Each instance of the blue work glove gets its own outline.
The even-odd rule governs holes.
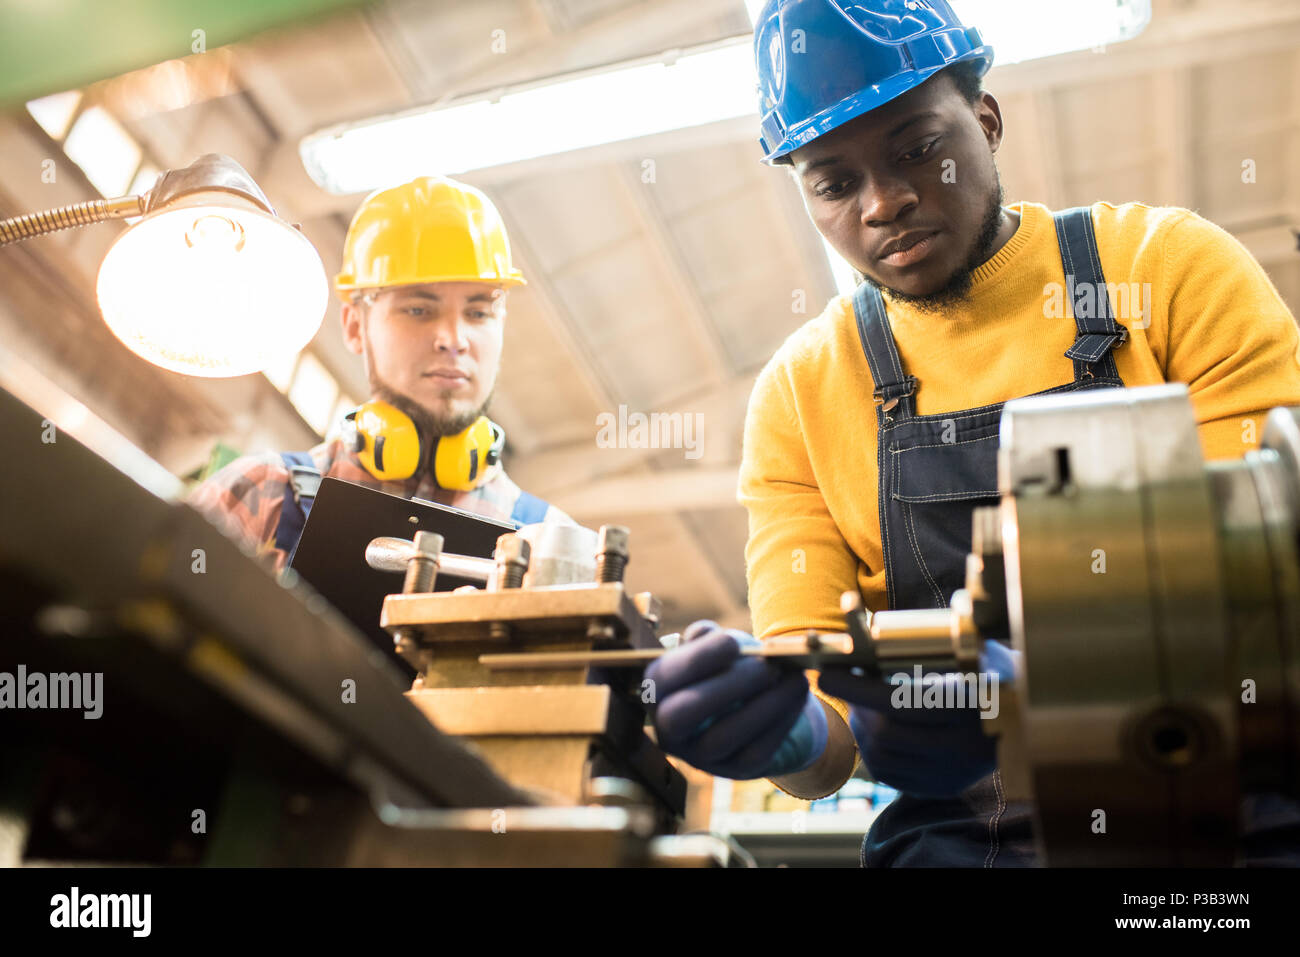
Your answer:
[[[846,669],[823,669],[818,688],[851,704],[850,727],[866,766],[875,779],[908,794],[933,798],[952,797],[993,771],[996,766],[996,740],[983,731],[979,694],[972,694],[968,682],[964,695],[955,694],[963,676],[949,675],[943,679],[944,701],[965,702],[968,708],[915,707],[924,701],[925,681],[915,690],[910,673],[901,685],[888,674],[882,677],[856,676]],[[986,641],[980,657],[980,685],[996,707],[1002,685],[1013,680],[1016,653],[1003,643]]]
[[[711,774],[742,780],[786,775],[807,769],[820,757],[827,744],[828,728],[823,706],[810,689],[803,672],[783,670],[761,658],[741,655],[741,646],[761,646],[760,642],[742,631],[721,629],[715,622],[698,620],[686,629],[680,646],[650,664],[644,677],[653,682],[654,701],[650,709],[660,747]]]

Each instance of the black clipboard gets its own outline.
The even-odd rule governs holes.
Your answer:
[[[375,537],[388,536],[412,540],[416,531],[435,531],[444,537],[444,552],[491,559],[498,537],[517,528],[514,524],[419,499],[407,499],[327,476],[321,482],[290,567],[345,616],[409,676],[416,672],[394,651],[392,636],[378,625],[385,596],[402,591],[403,575],[371,569],[365,560],[365,548]],[[434,591],[448,591],[467,584],[482,584],[447,574],[438,574]]]

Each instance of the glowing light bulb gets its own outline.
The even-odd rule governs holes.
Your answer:
[[[279,219],[258,210],[212,206],[185,206],[151,213],[121,235],[107,252],[98,275],[97,292],[101,311],[110,329],[127,347],[154,364],[184,374],[212,377],[242,375],[258,371],[282,356],[297,353],[313,338],[323,319],[329,290],[320,257],[307,239]]]

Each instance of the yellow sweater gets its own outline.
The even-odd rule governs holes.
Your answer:
[[[838,596],[855,587],[874,611],[885,607],[885,582],[877,500],[876,420],[872,378],[857,334],[851,300],[839,296],[787,340],[759,375],[749,403],[738,497],[749,513],[750,532],[746,552],[750,603],[755,634],[764,637],[810,629],[843,630]],[[1112,304],[1131,339],[1115,352],[1118,371],[1127,387],[1174,381],[1188,384],[1207,458],[1235,458],[1255,446],[1269,408],[1300,403],[1300,338],[1295,321],[1262,268],[1232,236],[1188,210],[1099,203],[1092,208],[1096,235],[1107,283],[1150,283],[1150,315],[1144,319],[1140,302]],[[1077,334],[1068,304],[1053,318],[1049,284],[1065,284],[1051,212],[1037,203],[1012,205],[1022,216],[1018,231],[994,257],[977,270],[969,301],[940,317],[886,300],[889,319],[907,372],[918,377],[917,414],[926,415],[973,408],[1031,394],[1072,381],[1072,363],[1062,356]]]

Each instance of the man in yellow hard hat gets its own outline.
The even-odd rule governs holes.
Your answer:
[[[341,299],[344,341],[365,363],[371,399],[345,417],[341,436],[306,451],[247,455],[229,464],[194,491],[189,502],[232,537],[246,542],[279,571],[292,556],[322,477],[337,478],[407,498],[417,497],[519,524],[570,519],[520,488],[505,474],[500,459],[505,433],[484,414],[500,372],[507,291],[525,280],[512,264],[508,239],[498,211],[481,191],[446,178],[426,177],[369,195],[355,215],[345,240],[342,268],[334,283]]]

